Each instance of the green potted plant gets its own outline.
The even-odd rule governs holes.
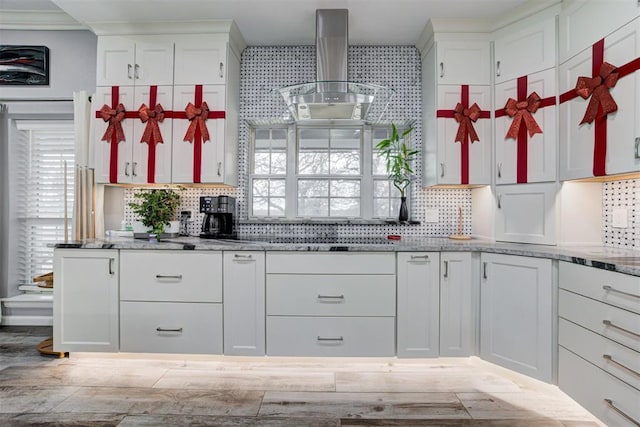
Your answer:
[[[399,190],[401,197],[401,202],[398,220],[401,222],[408,220],[408,210],[406,202],[406,191],[411,182],[413,171],[411,163],[418,151],[410,149],[410,142],[406,138],[414,129],[410,126],[400,134],[394,123],[391,123],[391,136],[379,142],[376,147],[380,155],[384,157],[386,162],[386,170],[395,187]]]
[[[133,195],[137,202],[129,203],[129,206],[140,219],[142,223],[147,229],[150,238],[156,237],[159,238],[167,226],[177,218],[177,211],[180,200],[180,195],[175,189],[169,188],[159,189],[143,190]]]

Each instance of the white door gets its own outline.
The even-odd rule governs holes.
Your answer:
[[[481,292],[481,340],[480,351],[482,359],[546,382],[552,381],[553,326],[552,296],[553,292],[552,261],[548,259],[482,253],[481,257],[482,265]]]
[[[117,143],[117,150],[113,151],[111,139],[104,141],[102,139],[110,124],[101,118],[94,115],[94,122],[95,166],[95,177],[97,183],[132,183],[132,153],[134,142],[133,126],[137,118],[126,118],[120,122],[126,139]],[[97,87],[95,97],[92,104],[96,110],[100,111],[104,105],[112,109],[112,86],[106,87]],[[135,89],[131,86],[120,86],[118,100],[124,107],[129,114],[133,114],[137,109],[133,101]],[[109,177],[112,163],[117,170],[116,177]]]
[[[134,85],[135,46],[135,42],[129,37],[114,36],[100,36],[97,42],[97,71],[96,86],[126,85]]]
[[[555,201],[558,188],[555,183],[545,183],[543,184],[527,184],[507,185],[496,187],[496,199],[497,206],[495,218],[495,228],[496,240],[521,243],[544,244],[552,245],[556,243],[555,208]]]
[[[224,355],[239,355],[256,356],[265,355],[265,252],[224,252],[223,269],[224,280],[223,284],[224,304]]]
[[[201,141],[201,156],[193,156],[196,149],[196,142],[183,141],[191,122],[183,118],[174,118],[173,122],[172,167],[172,183],[194,183],[194,169],[197,163],[200,162],[201,174],[200,183],[222,183],[224,176],[224,163],[225,141],[224,137],[225,119],[215,118],[208,118],[205,123],[210,137],[210,141]],[[225,87],[221,85],[203,86],[202,100],[207,103],[210,112],[218,111],[225,112]],[[174,112],[184,112],[187,105],[194,102],[196,86],[174,86]]]
[[[176,39],[175,48],[175,85],[212,84],[225,84],[227,68],[227,45],[226,41],[212,39],[212,36],[192,35],[194,36],[184,36]]]
[[[173,77],[174,49],[173,42],[143,41],[137,41],[135,49],[135,58],[134,71],[135,85],[169,85],[173,84]]]
[[[141,142],[148,125],[150,133],[152,124],[143,123],[140,118],[133,119],[134,127],[134,135],[132,143],[133,156],[132,161],[132,183],[171,183],[172,125],[172,120],[167,118],[157,123],[163,142],[152,144],[154,152],[150,153],[149,141]],[[156,105],[167,111],[172,110],[173,86],[156,86]],[[135,88],[135,100],[133,104],[138,111],[144,105],[147,109],[151,107],[150,102],[151,86],[143,86]],[[150,161],[156,165],[153,171],[149,170]]]
[[[636,139],[640,134],[640,127],[637,120],[640,98],[640,71],[636,72],[618,79],[614,87],[609,91],[617,105],[617,111],[608,114],[606,121],[606,154],[604,168],[607,175],[640,170],[640,154],[636,145]],[[598,160],[594,157],[596,122],[580,124],[591,98],[586,100],[577,97],[560,105],[560,179],[564,180],[590,177],[594,176],[594,166]],[[619,67],[638,57],[640,53],[640,19],[637,19],[604,39],[604,61]],[[559,75],[560,93],[564,93],[574,88],[579,76],[591,77],[593,52],[590,47],[560,66]]]
[[[398,252],[397,257],[397,356],[402,357],[437,357],[439,352],[439,252],[418,252],[406,253]]]
[[[517,22],[502,28],[494,33],[495,80],[496,84],[547,69],[555,67],[556,55],[556,38],[555,11],[552,9]]]
[[[465,154],[463,144],[455,141],[460,124],[454,118],[441,117],[437,118],[437,170],[437,184],[463,184],[463,176],[462,159]],[[491,147],[492,143],[491,132],[491,120],[487,118],[479,118],[472,124],[480,140],[472,143],[469,139],[468,148],[468,184],[491,184]],[[438,110],[452,111],[461,100],[462,87],[458,85],[438,86]],[[469,86],[469,107],[475,103],[484,112],[491,112],[490,86]]]
[[[118,250],[65,250],[55,249],[54,254],[54,348],[55,352],[80,351],[94,351],[117,352],[119,344],[119,312],[118,289],[119,283]]]
[[[532,116],[542,131],[531,136],[527,133],[525,143],[521,144],[518,138],[506,137],[515,119],[506,115],[495,118],[495,130],[496,184],[512,184],[517,182],[519,158],[526,166],[525,170],[520,172],[526,180],[520,182],[537,182],[554,181],[556,177],[556,105],[549,105],[538,109]],[[555,69],[550,69],[527,76],[526,98],[534,92],[541,98],[555,97],[556,92],[555,75]],[[503,109],[510,98],[519,101],[518,92],[518,87],[524,80],[515,79],[495,85],[495,95],[496,109]],[[526,150],[519,151],[519,143],[521,148],[526,147]]]
[[[490,81],[490,45],[488,41],[476,40],[442,40],[437,42],[436,47],[437,65],[437,84],[443,84],[489,85]]]
[[[474,353],[475,341],[476,308],[474,302],[478,284],[473,278],[478,276],[472,273],[472,254],[468,252],[441,252],[440,258],[440,356],[469,356]]]

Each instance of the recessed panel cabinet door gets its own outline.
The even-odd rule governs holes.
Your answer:
[[[119,281],[118,250],[67,250],[55,249],[54,257],[54,352],[83,351],[117,352],[119,347],[119,301],[118,293]]]
[[[457,84],[482,85],[490,83],[490,45],[488,41],[461,40],[441,40],[436,43],[437,49],[437,84]]]
[[[548,259],[482,253],[481,258],[482,265],[481,288],[481,339],[480,352],[482,359],[546,382],[552,382],[553,336],[553,321],[552,296],[553,292],[552,261]]]
[[[97,42],[97,73],[96,86],[119,85],[134,85],[135,46],[135,42],[130,37],[112,36],[100,36]]]
[[[176,38],[175,49],[175,79],[174,84],[179,85],[202,84],[225,84],[227,77],[227,42],[213,39],[211,35],[187,36]]]
[[[477,275],[473,274],[474,266],[477,270],[477,258],[472,264],[472,254],[468,252],[441,252],[440,257],[440,350],[439,355],[457,357],[474,355],[476,343],[476,325],[478,285]]]
[[[169,85],[173,84],[173,72],[174,50],[173,42],[151,41],[136,41],[136,49],[134,69],[135,86],[144,85]]]

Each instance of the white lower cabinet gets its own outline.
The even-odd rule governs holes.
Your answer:
[[[440,257],[440,325],[439,336],[440,346],[439,356],[469,356],[475,353],[476,345],[476,331],[478,307],[478,284],[479,256],[475,256],[470,252],[441,252]]]
[[[223,282],[224,302],[224,355],[236,355],[259,356],[265,354],[265,252],[242,252],[224,252],[223,259],[223,266],[224,278]]]
[[[118,300],[119,255],[117,250],[99,250],[55,249],[54,254],[54,325],[53,330],[54,352],[83,351],[113,352],[118,350],[119,325],[118,312],[119,307]]]
[[[480,352],[482,359],[547,382],[552,382],[553,348],[553,284],[552,261],[548,259],[483,253],[481,257],[482,266],[481,287],[481,297]]]
[[[402,357],[437,357],[439,353],[439,304],[440,300],[439,287],[439,264],[440,254],[436,252],[414,252],[406,253],[398,252],[397,257],[397,281],[398,291],[397,326],[397,356]]]
[[[266,262],[266,340],[267,344],[266,353],[273,356],[394,356],[395,350],[395,253],[347,253],[343,254],[268,252]]]

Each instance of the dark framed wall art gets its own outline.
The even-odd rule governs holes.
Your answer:
[[[13,85],[36,86],[49,85],[49,49],[45,46],[11,45],[0,45],[0,85]]]

